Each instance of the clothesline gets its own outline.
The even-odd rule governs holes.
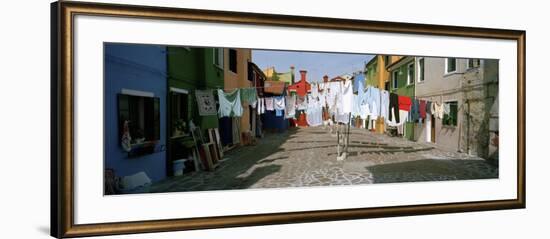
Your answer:
[[[414,119],[419,118],[418,114],[425,115],[419,112],[425,112],[428,102],[435,102],[435,107],[439,108],[443,105],[436,101],[418,100],[422,97],[412,97],[400,95],[371,86],[358,88],[360,94],[354,94],[351,89],[352,85],[339,81],[341,82],[330,82],[327,94],[320,92],[314,88],[310,95],[308,94],[303,103],[293,102],[289,105],[296,104],[297,109],[305,108],[306,112],[313,113],[310,108],[317,105],[324,107],[328,107],[333,115],[338,116],[342,113],[353,113],[354,116],[360,116],[365,119],[367,114],[374,118],[382,116],[391,120],[391,113],[394,113],[396,119],[399,121],[399,110],[404,110],[411,113]],[[238,87],[234,88],[225,88],[239,91],[223,92],[221,88],[205,90],[201,91],[211,92],[217,90],[218,100],[216,100],[210,92],[210,95],[198,94],[201,90],[196,90],[195,93],[199,102],[199,107],[203,107],[203,115],[212,115],[217,113],[221,117],[234,115],[239,117],[243,112],[242,106],[246,101],[252,108],[256,108],[256,102],[260,102],[259,114],[263,113],[263,103],[267,111],[277,110],[277,116],[280,116],[282,110],[290,110],[285,107],[287,99],[283,96],[259,98],[255,89],[264,87]],[[221,104],[216,111],[216,106],[213,102]],[[449,107],[445,105],[445,114]],[[305,107],[299,106],[305,104]],[[274,104],[279,107],[273,107]],[[299,95],[303,97],[306,95]]]
[[[264,87],[243,87],[227,88],[218,88],[220,87],[213,89],[211,90],[217,90],[219,89],[224,90],[228,90],[243,89],[247,89],[252,88],[256,89],[261,88],[266,88]]]

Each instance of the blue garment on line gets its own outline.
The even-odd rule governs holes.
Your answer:
[[[378,116],[380,112],[381,102],[380,103],[381,98],[379,89],[371,86],[369,86],[364,96],[366,100],[369,105],[369,109],[370,113],[374,116]]]
[[[353,87],[353,92],[361,92],[359,91],[364,90],[365,82],[365,78],[364,74],[359,74],[354,76]]]
[[[277,110],[279,109],[275,110],[276,112],[276,116],[279,117],[283,116],[283,111],[281,110]]]

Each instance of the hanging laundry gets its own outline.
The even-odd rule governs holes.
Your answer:
[[[443,119],[444,117],[445,112],[444,108],[444,104],[439,104],[438,102],[438,107],[437,114],[439,115],[437,115],[439,119]]]
[[[285,108],[285,100],[284,96],[275,96],[277,97],[273,97],[274,101],[274,109],[277,110],[284,110]]]
[[[380,90],[380,100],[381,98],[380,105],[380,116],[386,119],[388,118],[389,104],[389,92],[385,90]]]
[[[412,102],[411,107],[410,116],[410,120],[414,122],[415,121],[416,121],[420,118],[419,107],[419,101],[416,99],[412,99],[411,102]]]
[[[264,114],[265,112],[265,98],[258,98],[257,109],[258,114],[261,115],[259,114]]]
[[[330,111],[333,116],[336,112],[339,104],[339,100],[341,104],[341,97],[340,99],[341,91],[341,82],[330,82],[329,85],[329,95],[327,99]]]
[[[436,102],[432,102],[431,105],[430,110],[431,112],[434,116],[436,119],[438,116],[437,117],[438,113],[438,103]]]
[[[399,97],[398,95],[394,93],[390,93],[390,98],[388,112],[388,116],[387,120],[392,121],[392,116],[395,117],[395,122],[399,123],[400,122],[399,105]]]
[[[360,115],[359,115],[361,119],[366,120],[371,114],[370,110],[370,106],[367,104],[362,104],[364,105],[360,105]]]
[[[353,91],[355,92],[359,92],[363,90],[364,90],[365,80],[365,75],[361,73],[354,76],[353,83]]]
[[[351,113],[353,110],[353,103],[354,105],[353,96],[354,96],[353,91],[353,86],[352,81],[348,81],[350,80],[344,82],[342,90],[342,110],[341,112],[345,114]]]
[[[269,111],[273,111],[274,109],[274,98],[272,97],[267,97],[266,99],[265,97],[265,102],[266,110]]]
[[[441,119],[443,118],[444,110],[442,105],[441,105],[437,102],[432,102],[432,105],[431,110],[433,115],[437,118]]]
[[[323,124],[322,115],[322,109],[318,101],[313,98],[313,97],[309,96],[308,99],[308,105],[306,111],[306,120],[309,126],[319,126]]]
[[[295,112],[296,106],[296,95],[291,95],[293,96],[285,96],[286,103],[285,104],[285,118],[295,118],[296,110]]]
[[[335,115],[336,122],[342,123],[344,124],[348,124],[350,121],[350,113],[344,113],[340,114],[340,113]]]
[[[409,111],[402,110],[398,110],[397,114],[395,114],[395,111],[390,111],[390,116],[388,117],[392,119],[386,120],[386,122],[387,126],[394,127],[401,126],[407,121],[409,113]],[[400,121],[396,120],[398,119],[402,119]]]
[[[419,111],[420,117],[421,119],[425,119],[426,117],[426,106],[427,102],[424,100],[419,100]]]
[[[240,91],[241,90],[237,89],[230,93],[226,93],[222,90],[218,88],[218,94],[219,102],[220,106],[218,110],[218,114],[219,118],[226,117],[241,117],[243,113],[243,110],[240,97]]]
[[[275,109],[276,115],[278,117],[282,117],[283,115],[283,110],[277,109]]]
[[[195,90],[195,95],[198,107],[199,115],[202,116],[208,116],[217,115],[216,104],[212,91],[213,90]]]
[[[300,96],[298,95],[296,99],[296,106],[297,110],[303,110],[307,109],[307,101],[305,96]]]
[[[432,102],[430,101],[426,101],[426,114],[433,114],[432,109]]]
[[[319,103],[321,106],[322,107],[326,107],[326,92],[324,91],[320,92],[319,91],[318,100],[319,98]]]
[[[401,110],[409,111],[411,110],[412,102],[411,98],[407,96],[398,96],[399,108]]]
[[[311,95],[315,98],[317,98],[319,94],[318,88],[318,84],[316,83],[312,83],[311,86]]]
[[[370,86],[367,89],[366,93],[366,98],[370,108],[371,117],[376,119],[379,115],[380,111],[379,107],[381,106],[380,103],[380,90],[377,88]]]
[[[256,106],[257,98],[257,92],[255,88],[242,88],[241,91],[241,100],[243,103],[246,102],[253,108],[257,107]]]
[[[352,116],[355,117],[356,117],[361,115],[361,96],[357,95],[353,95],[353,105]]]

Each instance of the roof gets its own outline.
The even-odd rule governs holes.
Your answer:
[[[249,66],[250,68],[251,66],[251,69],[262,75],[263,78],[267,78],[267,77],[264,71],[261,70],[256,64],[252,62],[248,62]]]
[[[346,79],[340,76],[337,76],[329,80],[331,82],[338,81],[342,81],[346,80]]]
[[[377,62],[378,56],[379,55],[375,55],[372,59],[367,62],[366,66],[370,66],[368,65],[374,64],[374,62]]]
[[[386,69],[389,71],[391,71],[410,61],[414,60],[414,57],[408,56],[404,57],[403,57],[387,66]]]
[[[285,82],[277,81],[265,81],[264,90],[265,93],[270,93],[276,95],[282,95],[284,92],[286,84]]]

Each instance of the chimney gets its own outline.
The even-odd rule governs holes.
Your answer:
[[[291,84],[294,84],[295,82],[295,69],[294,65],[292,65],[290,66],[291,76]]]
[[[306,81],[306,75],[307,71],[305,70],[300,70],[301,80],[302,81]]]
[[[323,82],[326,82],[324,83],[328,82],[329,78],[329,76],[328,75],[324,75],[323,78]]]

